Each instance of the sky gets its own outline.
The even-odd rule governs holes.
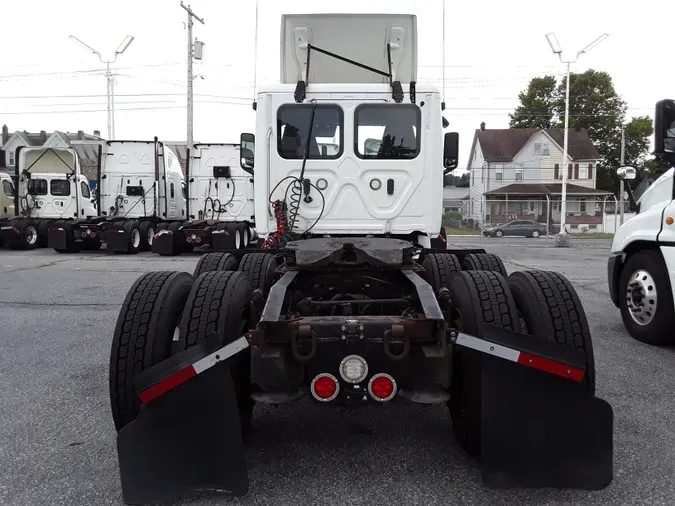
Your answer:
[[[483,120],[488,128],[508,128],[508,114],[518,105],[517,96],[532,77],[550,74],[563,77],[565,69],[546,41],[545,34],[554,31],[567,58],[574,58],[576,52],[605,32],[610,36],[572,65],[572,72],[607,71],[613,78],[616,90],[628,104],[628,116],[653,115],[655,101],[675,97],[675,66],[670,61],[670,31],[658,22],[668,1],[644,0],[628,10],[609,0],[571,0],[561,3],[521,0],[508,2],[488,0],[470,2],[448,0],[403,1],[345,0],[340,1],[268,0],[258,1],[257,60],[253,57],[256,38],[256,1],[189,0],[192,9],[205,23],[195,22],[194,36],[205,43],[203,60],[195,62],[194,142],[238,142],[240,132],[254,132],[255,114],[251,106],[256,86],[279,82],[280,16],[285,13],[339,12],[343,13],[376,12],[416,14],[418,26],[418,82],[432,83],[444,92],[449,130],[460,132],[460,169],[467,164],[474,133]],[[115,73],[115,138],[133,140],[185,141],[187,137],[187,49],[186,12],[177,0],[62,0],[58,2],[37,0],[30,2],[3,2],[3,28],[0,32],[3,57],[0,63],[0,121],[12,131],[100,131],[105,138],[107,132],[105,64],[68,38],[73,34],[110,60],[126,34],[136,38],[111,67]],[[443,1],[445,5],[445,59],[443,55]]]

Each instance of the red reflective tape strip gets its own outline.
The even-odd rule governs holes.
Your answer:
[[[439,239],[444,243],[448,242],[443,238],[443,237],[440,233],[438,236],[438,240]]]
[[[196,376],[197,373],[192,364],[147,389],[140,393],[139,397],[144,404],[149,402],[171,390],[183,383]]]
[[[572,379],[579,382],[583,381],[584,375],[584,371],[561,363],[521,352],[518,359],[518,363],[546,372],[558,375],[563,377]]]

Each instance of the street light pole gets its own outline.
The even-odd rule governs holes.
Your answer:
[[[563,60],[562,55],[562,50],[554,33],[546,33],[547,40],[554,54],[557,54],[561,62],[566,64],[566,84],[565,107],[564,135],[563,152],[561,167],[562,171],[561,212],[561,217],[560,234],[566,234],[566,211],[567,181],[569,168],[568,163],[569,113],[570,75],[570,65],[578,60],[580,55],[587,52],[609,36],[606,32],[577,53],[575,60]]]
[[[620,181],[620,225],[623,225],[624,221],[624,206],[625,208],[624,199],[624,180],[623,177]],[[625,159],[625,125],[622,125],[621,145],[620,164],[621,167],[624,167]]]
[[[100,61],[106,64],[107,98],[107,118],[108,140],[114,140],[115,136],[114,129],[114,77],[110,69],[110,65],[116,62],[117,58],[125,51],[134,39],[133,36],[127,35],[118,47],[113,60],[104,60],[99,52],[83,42],[75,36],[70,35],[70,39],[77,43],[90,52],[98,56]]]
[[[181,0],[181,7],[186,10],[188,14],[187,33],[188,38],[187,73],[187,149],[191,151],[193,142],[193,79],[193,59],[194,55],[192,34],[193,18],[204,24],[204,20],[196,15],[191,9],[190,5],[185,6]],[[201,59],[201,53],[198,58]]]

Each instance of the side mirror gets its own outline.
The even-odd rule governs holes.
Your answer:
[[[675,154],[675,100],[662,100],[656,103],[654,127],[654,138],[655,154],[660,155],[671,155]]]
[[[242,133],[240,137],[240,163],[243,169],[252,174],[253,173],[255,152],[255,135],[248,133]]]
[[[458,132],[447,132],[444,137],[443,164],[446,170],[444,170],[444,175],[446,175],[458,166],[459,136]]]
[[[624,180],[634,180],[636,177],[636,169],[628,166],[624,166],[617,169],[616,174],[619,179]]]

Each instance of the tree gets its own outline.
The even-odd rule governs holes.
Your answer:
[[[468,188],[470,185],[470,177],[469,172],[464,172],[461,176],[457,176],[452,174],[449,174],[444,177],[444,186],[452,186],[460,188]]]
[[[509,114],[510,120],[509,128],[549,128],[553,127],[555,101],[556,81],[554,76],[534,77],[530,82],[527,89],[519,94],[520,105],[516,108],[514,114]]]
[[[611,77],[608,73],[590,69],[582,74],[570,74],[569,128],[577,126],[585,128],[601,156],[597,171],[597,188],[613,192],[618,191],[618,180],[615,173],[620,164],[621,134],[621,125],[626,123],[626,149],[625,164],[631,164],[641,170],[644,166],[651,136],[653,132],[652,119],[646,116],[636,117],[625,123],[627,105],[616,92]],[[511,117],[510,127],[515,128],[531,128],[564,127],[566,77],[556,87],[554,76],[534,77],[528,86],[527,90],[519,95],[520,103]],[[555,86],[550,86],[552,80]]]

